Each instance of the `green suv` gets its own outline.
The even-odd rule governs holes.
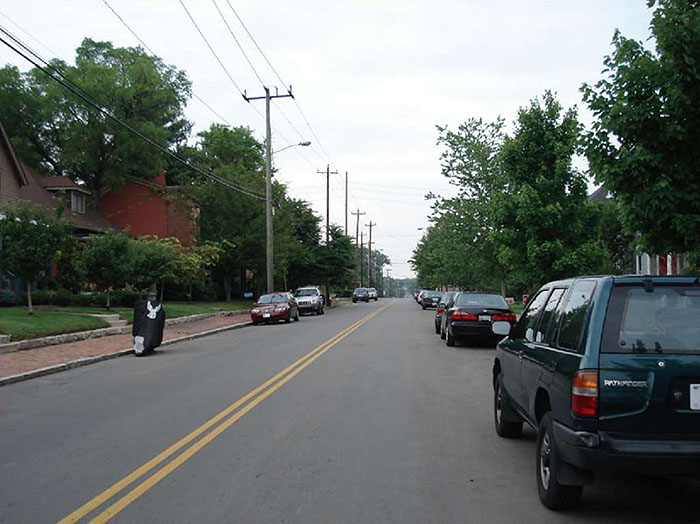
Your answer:
[[[495,428],[500,437],[510,438],[519,437],[524,421],[537,429],[536,476],[540,500],[549,509],[569,509],[579,504],[584,484],[594,482],[594,471],[622,469],[657,475],[700,475],[700,279],[696,277],[665,276],[579,277],[553,282],[542,287],[529,303],[515,327],[495,321],[492,327],[495,334],[508,336],[498,343],[493,370]]]

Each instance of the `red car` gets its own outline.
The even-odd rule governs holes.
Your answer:
[[[291,293],[284,292],[261,295],[250,311],[253,324],[274,321],[284,321],[288,323],[293,319],[299,322],[299,311],[297,303],[295,299]]]

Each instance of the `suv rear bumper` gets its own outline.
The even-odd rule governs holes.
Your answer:
[[[558,452],[564,461],[586,470],[623,470],[656,475],[685,475],[700,476],[700,440],[661,440],[651,438],[647,440],[615,438],[604,432],[577,432],[555,421],[553,427]]]

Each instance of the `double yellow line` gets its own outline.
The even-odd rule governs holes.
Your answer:
[[[355,330],[389,307],[390,303],[357,321],[317,347],[239,399],[184,437],[170,446],[125,477],[59,521],[58,524],[75,523],[107,502],[123,490],[190,443],[205,433],[201,438],[179,455],[140,483],[92,519],[89,523],[103,523],[108,521],[194,455],[228,428],[325,353]],[[210,428],[215,428],[207,433]]]

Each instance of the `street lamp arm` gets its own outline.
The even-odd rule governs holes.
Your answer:
[[[276,154],[280,152],[290,148],[299,146],[306,147],[311,145],[311,141],[304,141],[297,144],[291,144],[273,152]]]

